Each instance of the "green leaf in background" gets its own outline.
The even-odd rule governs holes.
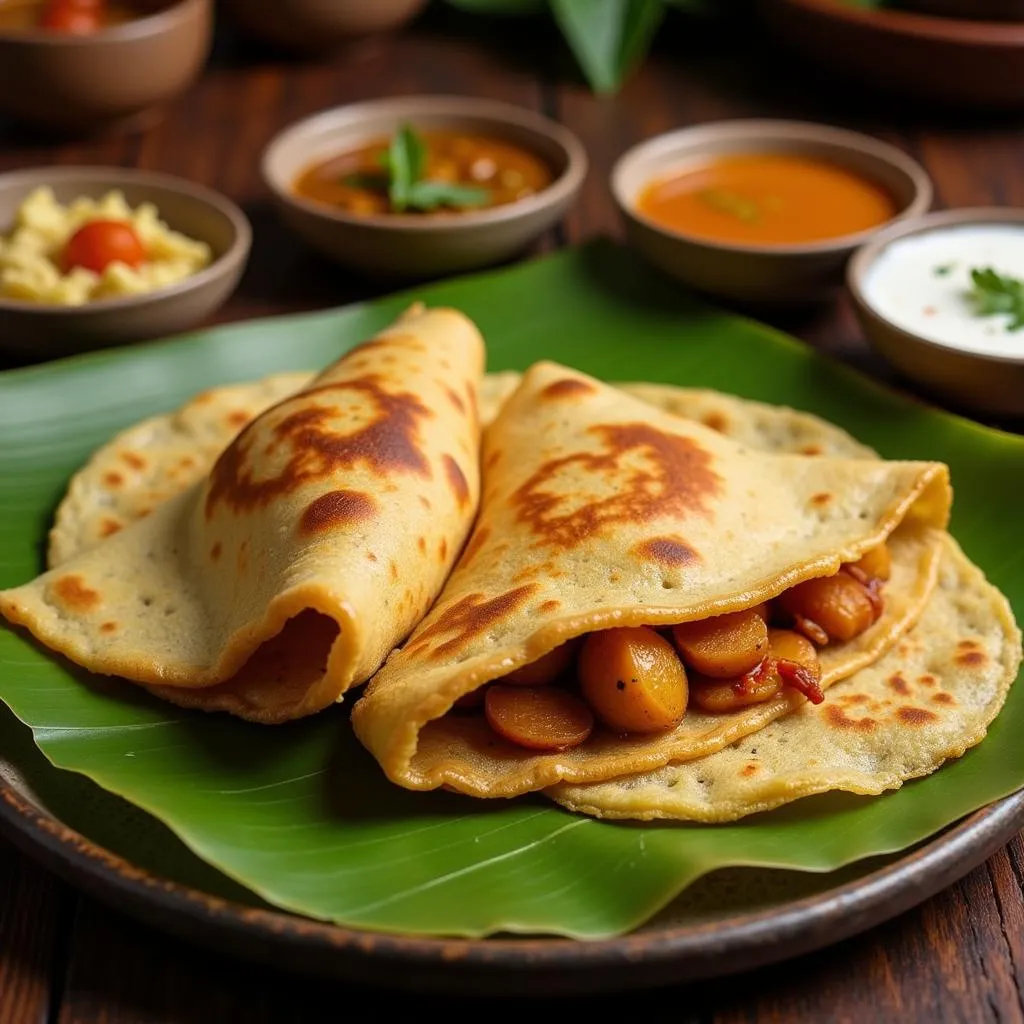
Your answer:
[[[764,865],[822,873],[871,855],[902,849],[1024,783],[1024,694],[1015,689],[984,743],[936,773],[880,798],[826,795],[724,826],[609,823],[574,816],[536,797],[487,803],[444,793],[414,794],[393,787],[350,734],[346,705],[293,725],[271,728],[165,706],[130,684],[87,676],[36,647],[21,633],[0,629],[0,698],[32,729],[37,745],[54,764],[83,774],[158,818],[204,860],[270,902],[308,915],[372,929],[476,936],[500,931],[545,932],[590,938],[620,933],[638,925],[700,875],[730,865]],[[556,359],[607,379],[646,379],[712,387],[825,415],[890,457],[943,459],[950,464],[957,495],[952,532],[1016,607],[1024,613],[1024,553],[1016,511],[1024,498],[1024,441],[909,402],[766,328],[694,302],[621,249],[601,244],[483,275],[449,281],[342,310],[210,330],[171,342],[107,352],[0,376],[0,587],[35,575],[50,518],[70,474],[115,431],[145,415],[172,408],[202,387],[290,368],[322,366],[382,326],[415,299],[459,307],[476,320],[488,341],[491,369],[523,368],[538,358]]]
[[[551,0],[551,9],[567,41],[592,88],[599,93],[614,92],[624,78],[644,57],[664,15],[662,0]]]

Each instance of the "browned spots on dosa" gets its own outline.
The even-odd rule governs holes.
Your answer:
[[[912,726],[922,726],[928,724],[937,720],[938,716],[929,710],[908,705],[905,705],[898,708],[896,712],[896,716],[902,723]]]
[[[826,705],[824,713],[828,723],[836,729],[853,730],[867,732],[874,730],[877,724],[876,720],[870,717],[852,718],[847,715],[843,708],[834,703],[830,703]]]
[[[464,506],[468,503],[470,495],[468,483],[464,474],[457,462],[451,455],[445,454],[442,460],[448,481],[460,507]]]
[[[691,438],[662,432],[645,423],[601,425],[589,428],[601,440],[604,451],[580,452],[554,459],[541,466],[511,497],[519,519],[531,526],[539,542],[570,549],[616,523],[639,523],[666,516],[700,515],[711,517],[710,500],[721,492],[722,480],[712,467],[713,456]],[[608,494],[580,502],[575,496],[587,492],[587,476],[599,478]],[[564,478],[567,471],[575,471],[572,488],[567,487]]]
[[[652,538],[642,542],[634,547],[634,553],[641,557],[655,562],[662,565],[673,567],[690,564],[700,560],[700,556],[679,537],[666,536]]]
[[[382,387],[379,377],[372,375],[351,380],[320,386],[285,400],[244,429],[219,457],[211,473],[205,508],[209,518],[220,501],[237,511],[260,507],[310,481],[322,480],[359,465],[385,478],[392,473],[408,473],[428,479],[432,476],[429,463],[421,448],[420,423],[434,414],[415,395],[405,392],[392,393]],[[340,414],[336,404],[310,404],[322,400],[328,402],[346,392],[364,397],[372,410],[365,425],[347,434],[332,423]],[[275,475],[268,476],[254,470],[252,452],[257,445],[275,462],[284,461]]]
[[[390,575],[393,581],[397,581],[399,578],[399,573],[397,564],[393,559],[389,561],[389,569]]]
[[[124,478],[122,474],[116,471],[109,471],[104,476],[104,483],[109,487],[113,489],[119,488],[124,482]]]
[[[833,495],[829,492],[819,492],[811,496],[811,503],[818,507],[824,507],[833,501]]]
[[[118,532],[122,529],[122,525],[118,520],[108,517],[101,520],[98,529],[101,537],[108,537]]]
[[[823,449],[821,445],[814,443],[805,445],[800,449],[800,453],[805,455],[812,456],[822,455]]]
[[[69,574],[58,578],[53,584],[53,593],[58,602],[71,611],[82,612],[90,611],[100,604],[101,599],[99,593],[87,586],[82,576],[75,574]]]
[[[226,421],[229,426],[239,428],[247,424],[252,418],[248,412],[241,410],[232,410],[226,416]]]
[[[451,654],[513,613],[539,589],[538,584],[532,583],[515,588],[489,599],[482,593],[469,594],[445,609],[416,636],[409,652],[414,653],[424,650],[432,640],[449,637],[433,649],[432,656],[438,658]]]
[[[123,462],[131,468],[140,471],[146,468],[147,464],[145,458],[133,451],[129,450],[121,451],[121,458]]]
[[[544,388],[541,393],[542,397],[552,399],[561,399],[581,397],[596,391],[595,387],[589,382],[580,379],[566,378],[555,381]]]
[[[456,392],[449,387],[445,386],[445,392],[450,402],[458,412],[463,413],[467,410],[464,402]]]
[[[300,519],[299,528],[300,533],[310,535],[373,518],[378,510],[376,504],[370,496],[360,492],[348,490],[336,490],[328,492],[312,501],[305,509]]]
[[[930,699],[933,703],[949,706],[956,704],[956,698],[951,694],[941,690],[940,692],[933,694]]]
[[[720,411],[713,411],[703,416],[702,423],[709,428],[717,432],[724,433],[727,429],[729,425],[727,417]]]
[[[560,606],[560,602],[554,599],[550,599],[545,601],[539,606],[538,611],[543,614],[550,614],[557,610]]]
[[[971,639],[967,639],[958,642],[955,660],[958,664],[964,667],[974,667],[982,665],[986,662],[987,658],[978,641]]]
[[[438,546],[438,556],[440,561],[443,562],[448,558],[448,545],[447,538],[441,536]]]
[[[744,777],[751,777],[759,771],[759,766],[755,763],[747,763],[739,774]]]
[[[481,525],[473,533],[461,557],[460,562],[462,567],[467,566],[475,557],[488,540],[492,532],[489,526]]]
[[[491,470],[495,468],[502,455],[501,451],[498,449],[494,449],[487,455],[485,463],[485,468]]]
[[[373,552],[367,552],[367,557],[368,561],[375,562],[378,560],[377,555]]]
[[[236,563],[239,573],[244,573],[247,569],[249,560],[248,555],[248,542],[244,539],[239,546],[236,558]]]
[[[425,537],[419,536],[417,539],[417,547],[421,553],[425,554],[427,546]]]
[[[100,631],[105,634],[110,634],[116,631],[118,627],[116,621],[106,621],[101,624]]]
[[[900,695],[905,696],[910,693],[910,687],[907,681],[897,672],[887,680],[887,685],[896,693]]]
[[[220,541],[216,541],[211,547],[210,554],[211,559],[215,562],[220,558],[222,551],[222,545]]]
[[[420,502],[424,509],[429,511],[432,507],[430,500],[424,495],[420,495],[419,498]]]
[[[935,686],[937,682],[936,677],[930,674],[923,674],[918,677],[918,681],[921,685],[929,687]]]
[[[179,465],[184,468],[191,468],[195,466],[195,460],[191,456],[183,455],[179,460]]]

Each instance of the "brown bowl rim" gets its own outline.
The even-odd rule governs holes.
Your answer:
[[[879,311],[868,300],[863,289],[863,283],[870,268],[889,245],[899,239],[943,229],[974,224],[1014,224],[1024,226],[1024,209],[1007,207],[971,207],[951,210],[936,211],[912,220],[890,226],[858,250],[851,259],[846,269],[846,284],[853,303],[859,312],[904,342],[916,343],[930,349],[991,363],[1020,366],[1024,364],[1024,352],[1019,356],[1007,356],[976,352],[953,345],[933,340],[899,326]]]
[[[389,97],[341,105],[323,110],[291,123],[274,136],[264,149],[260,158],[260,171],[264,182],[280,202],[324,220],[351,227],[358,227],[384,233],[455,232],[475,227],[499,224],[521,219],[570,199],[581,187],[588,171],[588,159],[584,145],[574,133],[563,125],[533,110],[496,100],[445,94],[430,94]],[[312,128],[320,121],[329,121],[344,110],[356,115],[366,112],[365,124],[371,127],[374,113],[383,114],[395,108],[422,108],[419,114],[439,114],[455,118],[463,116],[505,125],[514,124],[546,137],[564,152],[566,159],[565,169],[547,187],[531,196],[503,205],[453,215],[449,221],[404,214],[359,216],[348,214],[332,206],[298,197],[269,171],[270,159],[288,144],[290,137]],[[418,114],[410,112],[408,116],[413,120]]]
[[[74,46],[79,47],[98,45],[109,42],[132,42],[159,35],[169,30],[191,15],[193,10],[210,9],[212,0],[173,0],[166,7],[119,24],[103,27],[94,32],[83,35],[50,31],[37,28],[4,32],[0,32],[0,45],[15,43],[21,45],[36,45],[54,48]]]
[[[206,267],[181,281],[142,294],[96,300],[80,305],[69,306],[46,304],[0,297],[0,311],[38,317],[48,316],[71,317],[142,306],[150,302],[174,298],[201,287],[246,261],[252,244],[252,228],[244,212],[228,197],[201,184],[172,175],[137,168],[81,165],[81,166],[27,168],[0,174],[0,186],[23,179],[26,184],[48,185],[57,182],[73,182],[81,178],[110,178],[109,189],[116,189],[121,185],[156,186],[185,195],[212,208],[226,217],[232,226],[234,236],[229,246]]]
[[[931,207],[934,191],[931,179],[922,165],[899,147],[863,133],[820,123],[786,119],[759,118],[755,119],[729,119],[688,126],[662,133],[644,140],[624,152],[616,161],[609,176],[609,186],[621,214],[666,238],[719,252],[768,257],[787,257],[836,254],[854,250],[876,234],[910,218],[920,217]],[[853,233],[813,242],[784,245],[758,245],[724,242],[668,228],[641,213],[627,200],[622,180],[630,163],[643,159],[645,150],[658,148],[692,135],[707,135],[706,143],[710,148],[722,136],[750,136],[756,150],[760,137],[762,150],[769,149],[772,142],[785,138],[798,142],[819,141],[835,145],[839,149],[867,153],[895,167],[906,175],[913,185],[913,198],[891,218],[874,227]]]
[[[846,6],[831,0],[771,0],[796,8],[800,8],[832,20],[875,27],[896,35],[922,37],[935,41],[958,43],[962,45],[983,45],[995,48],[1016,49],[1024,45],[1024,22],[985,21],[938,16],[909,11]]]

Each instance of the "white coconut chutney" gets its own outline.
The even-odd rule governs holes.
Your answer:
[[[971,270],[992,268],[1001,275],[1024,280],[1024,224],[979,223],[940,228],[897,239],[884,248],[868,269],[861,284],[866,302],[879,314],[906,331],[944,345],[980,354],[1024,357],[1024,329],[1008,330],[1012,317],[1007,314],[979,316],[971,299]]]

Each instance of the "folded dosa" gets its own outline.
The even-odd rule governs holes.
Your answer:
[[[434,601],[467,535],[479,496],[479,429],[476,400],[484,362],[483,342],[473,323],[455,310],[418,308],[349,353],[297,392],[263,412],[236,436],[203,479],[142,518],[26,585],[0,593],[0,614],[30,630],[41,642],[93,672],[124,676],[180,704],[228,711],[257,721],[278,722],[317,711],[369,677]]]
[[[352,713],[355,731],[394,782],[412,789],[447,787],[477,796],[508,797],[565,781],[593,782],[705,755],[765,726],[805,700],[790,691],[730,715],[687,712],[680,725],[666,733],[622,736],[598,728],[582,745],[555,753],[535,753],[497,737],[480,715],[452,712],[454,701],[550,652],[570,638],[616,626],[679,624],[756,606],[804,580],[831,574],[888,538],[894,561],[882,617],[856,640],[824,649],[822,687],[878,659],[915,620],[934,585],[951,496],[944,464],[765,454],[740,445],[707,426],[674,416],[577,372],[549,363],[533,367],[484,435],[484,493],[478,524],[436,605],[375,677]]]

